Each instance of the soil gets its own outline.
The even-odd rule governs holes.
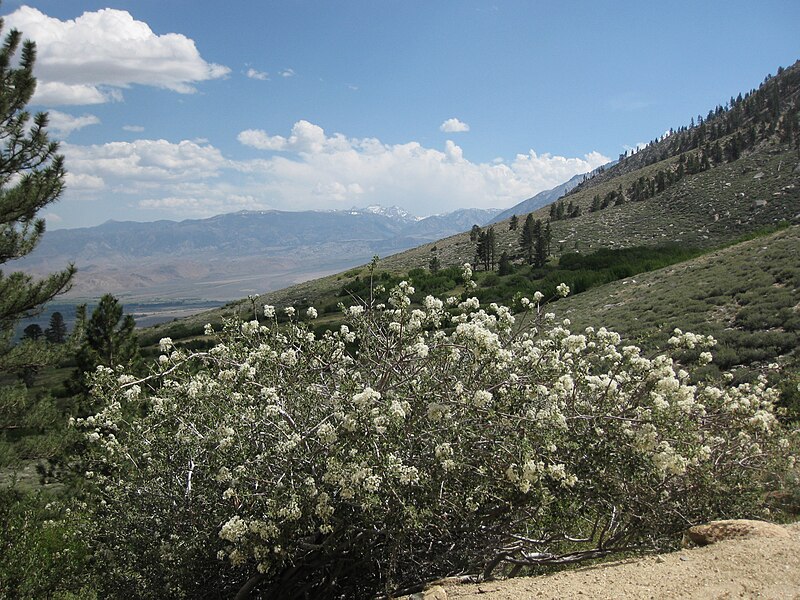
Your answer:
[[[536,600],[573,598],[580,599],[652,599],[657,600],[684,599],[724,599],[743,598],[800,599],[800,522],[785,526],[790,534],[787,538],[755,537],[720,541],[707,546],[567,571],[548,576],[521,578],[467,585],[450,585],[426,592],[425,597],[452,600]]]

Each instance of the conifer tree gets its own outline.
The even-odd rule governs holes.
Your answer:
[[[485,270],[494,270],[496,255],[496,237],[493,227],[489,227],[485,232],[481,231],[478,235],[477,240],[475,263],[483,264]]]
[[[435,245],[430,249],[431,255],[429,261],[429,269],[432,273],[436,273],[440,270],[441,266],[440,261],[438,257],[438,249]]]
[[[535,244],[534,221],[533,216],[530,212],[527,216],[520,235],[520,246],[528,264],[533,264],[534,248]]]
[[[518,227],[518,218],[515,214],[510,218],[509,225],[509,231],[513,231],[517,229]]]
[[[39,113],[32,118],[25,108],[34,93],[36,82],[33,73],[35,58],[35,43],[28,41],[23,42],[19,58],[19,66],[13,67],[21,41],[21,33],[13,29],[6,37],[0,52],[0,265],[27,255],[34,249],[45,229],[45,220],[36,217],[37,212],[58,199],[63,190],[65,173],[62,156],[58,154],[58,144],[49,140],[46,129],[48,121],[46,113]],[[39,282],[20,272],[0,272],[0,334],[9,342],[9,333],[19,318],[31,312],[67,288],[74,270],[70,267]]]
[[[481,233],[481,228],[476,224],[472,226],[470,233],[470,241],[477,241],[480,233]]]
[[[40,325],[34,323],[27,326],[23,331],[23,339],[35,341],[41,338],[43,334],[42,329]]]
[[[537,220],[534,225],[534,233],[535,237],[534,246],[534,265],[537,267],[542,267],[545,265],[550,252],[550,226],[548,222],[546,227],[543,227],[541,221]]]
[[[68,385],[69,390],[74,393],[88,393],[88,382],[87,375],[93,372],[101,365],[113,368],[118,365],[127,365],[136,362],[139,358],[138,343],[134,332],[135,320],[131,315],[123,315],[123,306],[112,294],[105,294],[86,322],[83,343],[76,356],[77,369]]]
[[[111,367],[121,364],[125,364],[138,357],[138,345],[134,334],[135,320],[131,315],[123,315],[123,305],[112,294],[105,294],[86,323],[85,342],[78,356],[79,367],[85,365],[90,368],[84,370],[92,370],[99,365],[103,365]]]
[[[47,340],[52,343],[60,344],[65,342],[67,337],[67,328],[62,315],[59,311],[55,311],[51,316],[48,328],[43,332]]]
[[[58,144],[48,138],[46,113],[39,113],[32,117],[26,108],[36,88],[36,82],[33,72],[37,49],[32,41],[23,41],[21,32],[12,29],[6,36],[0,50],[0,375],[13,373],[34,374],[40,366],[52,361],[54,357],[39,343],[13,344],[14,327],[20,319],[35,312],[46,302],[67,289],[74,271],[73,266],[38,281],[21,272],[7,271],[5,264],[31,253],[45,231],[45,221],[36,214],[42,209],[57,200],[63,191],[65,173],[62,155],[58,155]],[[31,402],[25,390],[15,386],[3,386],[0,390],[0,437],[6,431],[31,426]],[[0,18],[0,31],[4,25]]]
[[[500,256],[498,266],[498,271],[499,275],[504,276],[513,273],[513,266],[507,251],[503,251]]]

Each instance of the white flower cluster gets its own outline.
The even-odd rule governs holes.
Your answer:
[[[762,381],[739,385],[698,383],[669,356],[646,358],[636,346],[622,345],[619,335],[600,327],[572,333],[568,322],[540,312],[541,293],[519,302],[527,313],[515,316],[507,307],[466,297],[444,301],[428,295],[418,308],[411,301],[413,286],[403,281],[390,292],[387,308],[356,306],[345,309],[346,323],[318,337],[289,310],[290,323],[265,327],[256,321],[228,323],[219,334],[219,343],[207,353],[174,353],[156,362],[146,383],[112,370],[98,370],[94,386],[104,406],[98,414],[74,422],[85,433],[97,465],[85,468],[108,502],[108,538],[116,544],[141,522],[159,522],[159,529],[184,531],[188,523],[216,523],[215,536],[202,542],[234,566],[249,565],[270,576],[300,562],[314,544],[341,544],[340,554],[360,531],[359,543],[380,530],[377,552],[429,547],[431,531],[448,531],[454,544],[477,523],[530,537],[527,526],[582,538],[581,523],[594,522],[607,507],[602,490],[627,490],[630,507],[652,507],[652,513],[616,516],[619,523],[636,522],[646,535],[658,536],[646,527],[685,510],[684,493],[714,494],[753,485],[741,468],[766,469],[785,453],[781,426],[772,410],[778,394]],[[711,339],[677,331],[669,343],[676,348],[698,350],[714,346]],[[149,403],[153,410],[125,411],[126,402]],[[163,353],[173,352],[174,344],[166,338],[160,344]],[[726,492],[713,501],[720,506],[734,498]],[[263,315],[274,320],[277,309],[267,304]],[[464,265],[464,280],[472,282],[471,267]],[[317,311],[309,307],[304,315],[316,319]],[[700,363],[710,361],[710,353],[700,353]]]

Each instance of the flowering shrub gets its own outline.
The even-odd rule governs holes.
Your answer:
[[[520,314],[500,305],[481,306],[475,298],[426,298],[419,309],[411,305],[412,287],[404,281],[390,292],[388,303],[346,308],[344,325],[318,338],[297,320],[278,329],[274,307],[263,307],[269,323],[231,321],[218,333],[206,328],[219,342],[208,352],[186,353],[165,339],[151,376],[141,380],[100,367],[94,389],[106,406],[100,413],[79,422],[97,451],[89,472],[102,499],[99,514],[111,591],[143,597],[225,595],[257,589],[266,597],[366,597],[408,588],[427,579],[457,573],[478,573],[599,556],[623,549],[664,546],[673,534],[696,520],[753,511],[765,473],[777,472],[781,446],[786,444],[771,408],[776,396],[763,382],[735,387],[691,384],[689,373],[666,356],[647,358],[603,327],[576,333],[542,309],[541,296],[520,299]],[[707,363],[712,339],[676,331],[669,343]]]

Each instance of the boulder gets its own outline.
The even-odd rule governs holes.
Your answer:
[[[408,600],[447,600],[447,594],[444,588],[438,585],[436,585],[426,589],[422,592],[417,593],[407,596]]]
[[[692,545],[703,546],[724,540],[757,537],[782,538],[791,538],[790,532],[782,526],[762,521],[742,519],[712,521],[707,524],[694,526],[688,529],[684,536],[684,545]]]

